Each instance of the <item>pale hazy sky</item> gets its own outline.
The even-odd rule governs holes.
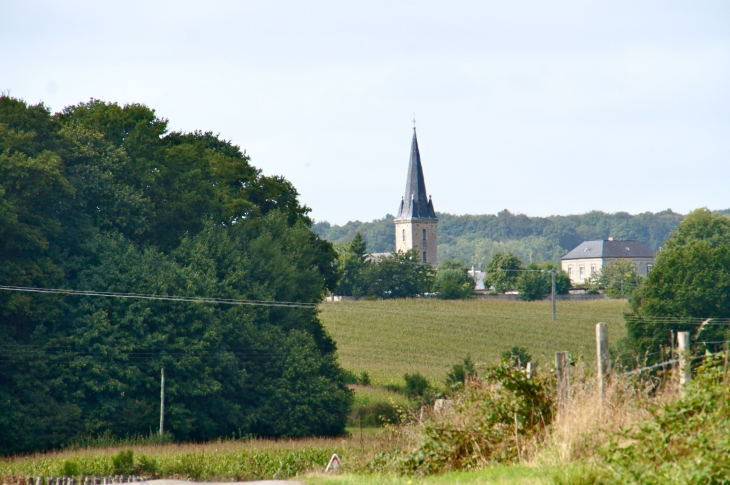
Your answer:
[[[91,98],[148,104],[176,130],[211,130],[245,148],[265,174],[282,174],[294,183],[315,219],[336,223],[377,218],[396,211],[404,189],[414,111],[427,185],[438,211],[454,213],[494,213],[505,208],[530,215],[569,214],[592,210],[642,212],[671,208],[682,213],[702,205],[713,209],[730,208],[730,2],[726,1],[441,1],[196,1],[0,1],[0,89],[33,103],[43,101],[54,110]]]

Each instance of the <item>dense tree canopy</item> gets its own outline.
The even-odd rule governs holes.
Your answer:
[[[523,267],[521,260],[511,253],[496,253],[486,267],[484,281],[486,287],[493,287],[497,293],[504,293],[516,289],[516,285]]]
[[[0,291],[0,453],[26,452],[57,447],[77,438],[107,432],[120,436],[149,433],[159,418],[159,373],[164,366],[167,378],[167,428],[176,438],[201,440],[241,433],[275,436],[336,435],[342,433],[351,397],[336,361],[335,346],[319,322],[314,304],[337,285],[336,254],[331,246],[310,231],[311,223],[294,187],[283,178],[263,176],[238,147],[209,133],[167,132],[167,122],[143,104],[125,106],[93,100],[53,114],[45,107],[0,95],[0,281],[3,285],[245,300],[299,302],[300,307],[205,304]]]
[[[630,336],[640,350],[655,350],[662,345],[669,345],[670,330],[691,332],[695,343],[723,341],[725,337],[727,325],[706,325],[700,329],[699,323],[708,318],[730,318],[730,219],[703,209],[698,209],[687,216],[662,250],[658,252],[654,266],[639,290],[631,299],[634,313],[627,318],[627,329]]]
[[[439,298],[444,299],[464,299],[475,295],[475,281],[473,277],[468,274],[468,269],[462,262],[451,260],[446,260],[439,264],[435,279],[435,289]]]
[[[599,287],[604,290],[607,295],[612,298],[627,298],[635,292],[639,290],[643,279],[638,273],[638,267],[634,262],[628,259],[619,259],[603,266],[595,278]]]
[[[366,297],[380,299],[415,297],[431,291],[433,286],[433,269],[431,265],[421,264],[416,250],[405,252],[400,252],[376,259],[370,257],[365,240],[358,232],[350,243],[339,246],[338,269],[340,277],[337,293],[344,296],[352,296],[356,298]]]

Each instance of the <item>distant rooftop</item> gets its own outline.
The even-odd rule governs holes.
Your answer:
[[[642,243],[634,240],[626,241],[618,241],[610,239],[609,240],[585,241],[561,258],[563,260],[569,260],[593,258],[604,258],[615,259],[624,258],[628,259],[635,258],[654,258],[654,251],[649,248]]]

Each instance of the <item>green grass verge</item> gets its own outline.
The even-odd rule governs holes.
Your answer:
[[[550,476],[550,472],[543,469],[523,466],[498,466],[484,470],[471,472],[453,472],[435,476],[425,477],[414,477],[374,474],[354,474],[326,475],[322,474],[298,477],[296,479],[309,485],[415,485],[480,484],[519,485],[552,483],[545,478]]]
[[[624,300],[564,301],[557,303],[558,322],[551,321],[551,306],[549,301],[528,302],[478,299],[454,301],[427,299],[404,299],[377,301],[351,301],[321,304],[321,321],[338,344],[340,363],[347,369],[357,373],[367,371],[375,384],[401,384],[404,373],[420,372],[435,382],[442,382],[451,366],[469,353],[480,364],[496,364],[502,352],[514,346],[525,347],[542,366],[551,365],[556,351],[569,350],[575,358],[584,358],[592,363],[595,358],[595,323],[608,322],[610,342],[615,342],[626,335],[622,313],[628,309]]]

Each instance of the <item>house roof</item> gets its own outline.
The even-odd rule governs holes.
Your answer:
[[[565,260],[585,259],[594,258],[615,259],[622,258],[630,259],[633,258],[654,258],[654,251],[638,241],[597,240],[599,241],[585,241],[560,259]]]
[[[422,167],[415,128],[414,127],[405,194],[400,204],[396,220],[425,219],[437,219],[432,201],[427,195]]]

